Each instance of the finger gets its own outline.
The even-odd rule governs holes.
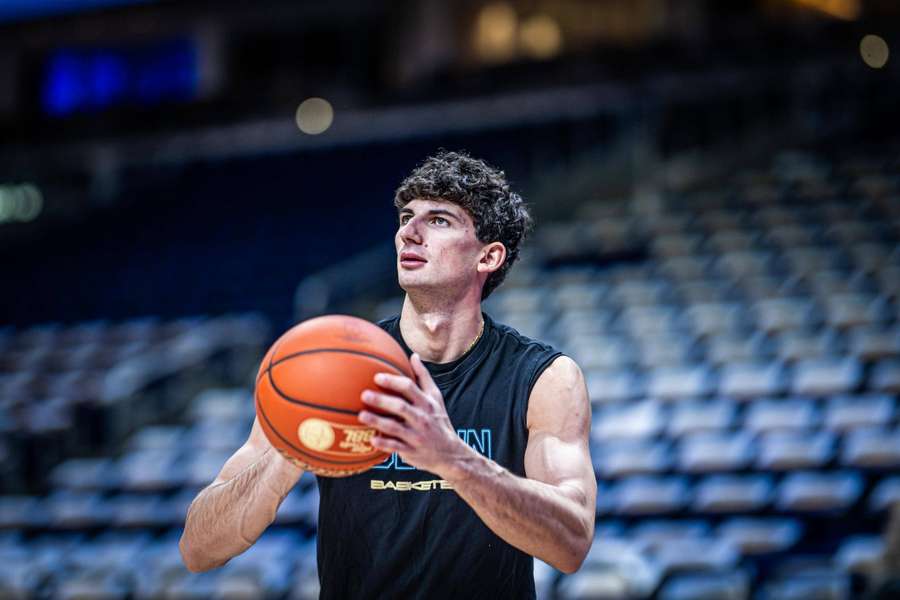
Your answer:
[[[373,447],[384,452],[407,452],[412,451],[412,447],[398,439],[385,437],[386,436],[373,436],[370,441]]]
[[[377,373],[374,379],[375,383],[383,388],[396,392],[401,395],[414,404],[420,405],[424,403],[426,399],[424,393],[414,381],[408,377],[400,375],[396,375],[385,373]]]
[[[423,390],[432,394],[436,393],[440,393],[430,373],[425,366],[418,353],[413,353],[410,362],[417,379],[419,387]]]
[[[361,422],[372,427],[385,434],[405,440],[409,434],[407,427],[400,422],[392,418],[379,416],[369,411],[364,410],[359,413],[358,418]]]
[[[362,401],[368,405],[379,409],[383,412],[395,415],[407,421],[411,420],[413,416],[412,411],[416,409],[406,399],[391,395],[371,390],[365,390],[361,396]]]

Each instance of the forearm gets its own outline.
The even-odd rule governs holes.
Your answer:
[[[493,461],[473,451],[455,462],[444,477],[452,484],[456,493],[466,501],[491,530],[511,545],[565,572],[574,572],[581,564],[593,539],[594,513],[585,507],[585,498],[574,488],[564,489],[531,479],[516,476]]]
[[[268,449],[256,460],[229,480],[211,485],[202,491],[192,503],[188,511],[184,531],[179,545],[185,564],[189,570],[196,572],[208,570],[220,566],[236,555],[247,550],[273,521],[278,507],[302,474],[302,470],[290,464],[273,449]]]

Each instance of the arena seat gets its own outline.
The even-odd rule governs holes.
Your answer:
[[[692,511],[701,514],[727,514],[756,513],[767,507],[771,501],[773,494],[773,486],[771,478],[763,475],[729,475],[710,475],[699,481],[694,490],[692,505]]]

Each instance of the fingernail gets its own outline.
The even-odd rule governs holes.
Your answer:
[[[358,415],[358,419],[361,421],[365,421],[369,419],[370,414],[366,411],[361,411]]]
[[[370,390],[364,390],[362,393],[361,398],[363,402],[368,402],[372,400],[373,394]]]
[[[385,379],[385,375],[381,373],[379,373],[375,375],[375,382],[381,384],[379,383],[384,383]]]

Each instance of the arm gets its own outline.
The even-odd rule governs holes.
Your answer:
[[[179,546],[186,567],[193,572],[205,571],[222,565],[235,556],[247,550],[273,521],[278,507],[303,473],[302,469],[292,464],[273,448],[266,438],[257,420],[255,420],[248,440],[226,462],[215,481],[199,493],[188,509],[185,526]]]
[[[372,444],[383,450],[399,452],[404,461],[437,474],[450,482],[456,491],[475,511],[490,529],[510,544],[568,573],[576,571],[584,560],[593,538],[595,513],[596,481],[589,454],[590,405],[581,371],[571,359],[560,356],[538,379],[530,397],[528,413],[529,440],[525,455],[526,478],[516,476],[493,461],[479,454],[460,440],[451,426],[439,391],[418,357],[414,355],[412,363],[419,385],[404,377],[381,375],[376,379],[381,386],[402,394],[406,398],[371,392],[364,394],[364,402],[401,417],[402,423],[364,410],[359,418],[395,439],[378,435]]]

